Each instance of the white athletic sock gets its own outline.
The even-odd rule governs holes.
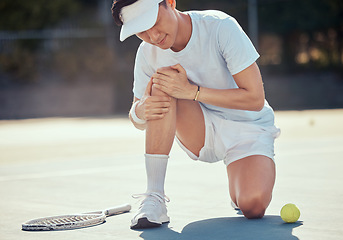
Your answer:
[[[145,154],[145,162],[147,178],[147,192],[156,192],[160,193],[164,195],[164,185],[165,179],[168,160],[169,156],[168,155],[152,154]]]

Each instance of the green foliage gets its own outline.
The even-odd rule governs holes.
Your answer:
[[[286,71],[298,69],[316,69],[320,70],[327,69],[341,69],[343,65],[341,56],[343,53],[343,0],[291,0],[259,0],[259,29],[261,35],[271,33],[277,35],[283,42],[282,66]]]
[[[343,22],[343,0],[288,0],[286,1],[260,1],[259,8],[259,14],[260,30],[268,32],[274,32],[280,34],[285,34],[290,32],[299,31],[307,32],[326,29],[332,27],[342,26]]]
[[[0,31],[40,30],[51,27],[58,23],[63,19],[72,15],[80,9],[80,4],[78,0],[58,0],[56,1],[46,0],[24,1],[18,0],[0,0]],[[39,49],[41,39],[21,39],[12,42],[11,50],[7,49],[2,49],[6,52],[0,52],[0,70],[12,76],[14,81],[25,82],[33,82],[36,74],[36,59],[35,50]]]
[[[107,47],[101,39],[96,40],[92,39],[86,40],[76,40],[72,42],[70,46],[53,53],[51,57],[51,64],[58,75],[69,82],[81,80],[83,81],[94,81],[98,82],[111,79],[115,72],[115,65],[117,60],[113,53]]]
[[[42,29],[46,27],[50,27],[58,22],[65,17],[69,16],[73,14],[80,8],[80,3],[76,0],[37,0],[33,1],[11,0],[0,0],[0,30],[25,30]]]
[[[271,52],[271,57],[277,57],[278,66],[287,67],[286,71],[305,66],[309,69],[320,69],[333,67],[337,69],[343,69],[343,0],[258,0],[259,28],[260,36],[270,35],[278,39],[278,51],[272,51],[271,45],[266,45],[265,49]],[[72,16],[74,22],[82,27],[101,27],[91,16],[95,15],[100,2],[106,0],[32,0],[28,1],[12,0],[0,0],[0,31],[40,30],[54,27],[63,21],[67,24]],[[5,72],[9,75],[19,78],[28,79],[33,78],[38,59],[35,49],[39,51],[41,40],[37,39],[22,39],[11,42],[11,49],[0,46],[0,71]],[[210,1],[206,0],[177,0],[177,9],[183,11],[192,10],[215,9],[223,11],[236,18],[245,31],[248,32],[248,0],[216,0]],[[54,61],[61,73],[69,78],[75,77],[80,69],[89,69],[94,76],[103,70],[100,65],[88,63],[86,57],[80,58],[82,50],[78,49],[76,55],[69,49],[60,49]],[[134,51],[126,51],[128,55],[135,55]],[[267,52],[261,52],[262,56]],[[66,69],[64,65],[70,66]]]

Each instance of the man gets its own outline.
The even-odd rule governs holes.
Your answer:
[[[143,228],[159,226],[169,220],[165,204],[169,199],[165,197],[164,186],[165,174],[170,151],[175,137],[179,145],[192,159],[208,162],[223,160],[227,168],[230,195],[233,203],[238,206],[247,218],[262,218],[270,202],[275,179],[274,140],[280,131],[274,126],[274,112],[265,99],[262,78],[258,67],[255,62],[259,56],[249,39],[234,18],[220,11],[199,11],[181,12],[176,9],[176,0],[117,0],[112,7],[112,14],[117,24],[121,26],[120,40],[124,41],[128,36],[135,35],[143,41],[138,50],[135,63],[133,92],[134,98],[129,117],[136,128],[146,131],[146,150],[145,159],[147,178],[147,188],[137,214],[132,220],[131,228]]]

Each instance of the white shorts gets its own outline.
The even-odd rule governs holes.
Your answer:
[[[261,155],[269,157],[274,161],[274,140],[280,135],[280,130],[274,126],[264,127],[257,125],[242,122],[238,122],[221,118],[200,104],[204,116],[206,129],[205,136],[205,143],[199,154],[199,157],[194,154],[183,145],[177,137],[176,140],[182,149],[188,154],[191,159],[211,163],[223,160],[223,161],[226,166],[235,161],[253,155]]]

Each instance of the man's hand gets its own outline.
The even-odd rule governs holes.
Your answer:
[[[136,108],[136,113],[137,117],[143,120],[149,121],[150,120],[155,120],[162,119],[169,110],[171,97],[165,96],[151,96],[152,85],[153,83],[152,79],[151,79],[148,84],[146,88],[145,92],[142,98]]]
[[[197,91],[197,86],[190,83],[187,77],[187,74],[184,68],[179,64],[177,64],[172,66],[168,67],[159,68],[152,76],[154,87],[177,99],[186,99],[193,100]]]

